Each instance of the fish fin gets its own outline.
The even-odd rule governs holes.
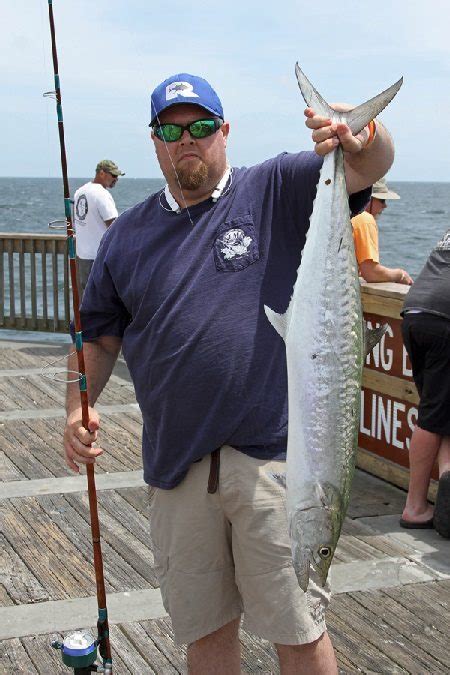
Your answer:
[[[286,473],[278,473],[268,472],[267,475],[270,478],[276,483],[284,489],[286,489]]]
[[[388,105],[396,95],[403,83],[403,76],[394,84],[379,94],[345,114],[345,119],[346,123],[350,128],[353,134],[356,135]]]
[[[318,483],[315,484],[315,493],[321,508],[334,508],[338,511],[343,510],[343,501],[342,496],[338,488],[330,482]]]
[[[365,323],[364,338],[364,347],[365,357],[369,354],[378,343],[386,332],[388,325],[384,324],[378,327],[373,329],[369,329]]]
[[[264,305],[264,309],[267,317],[272,325],[282,338],[285,340],[287,332],[288,312],[281,314],[277,313],[266,305]]]
[[[305,75],[296,62],[295,71],[299,87],[306,104],[314,110],[318,114],[327,117],[333,117],[336,113],[323,98],[318,92]]]

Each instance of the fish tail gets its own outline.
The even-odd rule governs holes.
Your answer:
[[[379,94],[362,104],[358,106],[348,113],[346,113],[346,122],[355,136],[388,105],[396,95],[403,83],[403,76],[393,85]]]
[[[325,117],[333,117],[336,113],[319,93],[308,79],[296,62],[295,71],[299,87],[306,104],[313,109],[316,113]]]
[[[397,82],[379,94],[350,111],[345,112],[345,122],[349,127],[355,136],[388,105],[398,92],[403,82],[403,78],[400,78]],[[318,92],[305,75],[300,68],[297,62],[295,69],[299,87],[306,104],[313,109],[317,114],[331,118],[336,117],[336,113]]]

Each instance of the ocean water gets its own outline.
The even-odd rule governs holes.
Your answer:
[[[390,186],[401,195],[401,200],[390,202],[382,215],[378,218],[381,262],[390,267],[403,267],[414,277],[418,275],[431,249],[450,226],[450,183],[390,182]],[[0,177],[0,232],[49,233],[48,222],[64,217],[62,180],[58,178],[14,178]],[[163,186],[163,179],[132,179],[122,177],[112,192],[119,213],[142,200]],[[71,178],[70,182],[71,194],[89,178]]]

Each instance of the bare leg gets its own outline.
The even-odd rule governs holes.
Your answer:
[[[424,522],[433,517],[433,507],[428,503],[427,498],[428,489],[432,470],[438,454],[442,438],[440,435],[427,431],[416,426],[412,435],[411,440],[409,454],[410,473],[408,494],[402,517],[406,520],[414,522]]]
[[[443,436],[441,442],[438,455],[439,471],[439,475],[441,476],[446,472],[450,471],[450,436]]]
[[[314,642],[301,645],[284,645],[276,644],[280,665],[280,675],[333,675],[338,672],[336,660],[332,643],[326,631],[319,639]]]
[[[438,456],[439,466],[439,473],[440,477],[438,491],[435,505],[434,518],[434,528],[443,538],[450,539],[450,437],[445,435],[442,440]]]
[[[240,675],[241,671],[241,655],[239,637],[239,631],[240,619],[236,619],[221,627],[221,628],[189,645],[187,655],[188,671],[189,675]]]

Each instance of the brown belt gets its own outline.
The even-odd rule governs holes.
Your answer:
[[[211,453],[210,470],[208,481],[208,487],[207,489],[208,493],[212,494],[216,492],[218,488],[219,480],[220,458],[220,447]]]

